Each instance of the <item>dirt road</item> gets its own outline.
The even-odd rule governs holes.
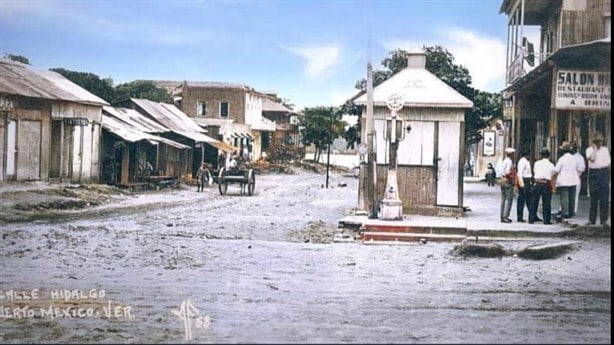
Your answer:
[[[121,200],[122,209],[106,212],[103,207],[84,216],[65,217],[56,222],[1,223],[2,274],[0,281],[0,332],[3,342],[121,342],[173,343],[180,342],[280,342],[525,343],[611,343],[611,249],[609,239],[583,241],[561,258],[537,261],[509,257],[490,259],[451,256],[452,243],[433,243],[399,246],[370,246],[357,243],[329,243],[340,218],[356,204],[357,179],[334,174],[330,189],[323,189],[324,176],[305,172],[294,175],[259,175],[254,197],[241,196],[231,185],[228,196],[220,196],[214,186],[199,194],[193,189],[147,194],[147,204],[137,198]],[[507,248],[527,246],[527,241],[505,242]]]

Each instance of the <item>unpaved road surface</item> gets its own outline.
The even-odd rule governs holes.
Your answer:
[[[0,338],[4,343],[45,342],[80,343],[171,343],[184,342],[205,343],[338,342],[359,343],[611,343],[611,248],[609,239],[583,240],[570,252],[556,259],[533,261],[511,256],[493,259],[452,256],[453,243],[371,246],[358,243],[330,243],[338,222],[357,203],[357,179],[336,174],[329,184],[335,188],[324,189],[325,176],[302,172],[295,175],[258,175],[255,196],[239,196],[237,187],[229,186],[229,195],[220,196],[214,185],[201,194],[195,188],[152,193],[118,201],[122,208],[70,214],[51,222],[1,223]],[[502,242],[506,248],[519,248],[549,240]],[[182,302],[191,318],[180,318]]]

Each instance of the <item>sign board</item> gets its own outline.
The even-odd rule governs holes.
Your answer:
[[[89,124],[89,120],[86,118],[64,118],[64,123],[69,126],[86,126]]]
[[[396,112],[402,109],[404,104],[404,100],[402,95],[397,94],[393,94],[388,97],[387,102],[386,101],[387,106],[391,111]]]
[[[558,70],[556,77],[556,85],[555,108],[565,110],[584,110],[607,111],[611,110],[611,92],[610,73],[608,72],[573,70]]]
[[[495,136],[496,132],[494,131],[484,131],[483,134],[484,138],[483,143],[483,156],[494,156],[495,154]]]

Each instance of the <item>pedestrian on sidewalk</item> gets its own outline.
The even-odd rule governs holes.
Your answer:
[[[493,167],[492,163],[488,163],[487,170],[486,174],[485,175],[487,182],[488,186],[495,186],[496,174],[495,168]]]
[[[575,214],[575,203],[576,187],[580,182],[578,171],[580,168],[578,165],[578,160],[571,153],[571,144],[565,140],[559,148],[562,153],[561,157],[559,158],[555,167],[556,181],[556,188],[557,192],[560,196],[561,214],[557,216],[557,220],[572,218]]]
[[[586,151],[586,156],[588,161],[589,175],[590,201],[589,221],[586,225],[591,225],[595,224],[598,210],[599,210],[600,222],[602,226],[608,226],[607,221],[609,213],[608,210],[610,189],[609,184],[610,182],[609,171],[611,160],[609,149],[603,145],[604,139],[601,134],[594,134],[592,144]]]
[[[501,175],[500,179],[501,189],[500,221],[504,223],[511,223],[512,221],[509,217],[513,200],[513,191],[516,180],[516,173],[513,164],[512,159],[515,149],[507,147],[504,151],[504,159],[502,160],[500,169]]]
[[[580,152],[579,153],[579,148],[577,142],[571,140],[570,144],[572,148],[570,152],[575,158],[577,162],[577,170],[579,179],[579,183],[576,186],[575,202],[574,209],[574,215],[577,214],[578,209],[579,197],[580,192],[582,183],[582,177],[586,169],[586,163],[584,158]]]
[[[533,171],[534,173],[534,186],[533,199],[530,204],[529,213],[529,223],[532,224],[537,220],[537,210],[540,200],[542,200],[543,216],[543,220],[544,224],[552,224],[551,219],[551,199],[553,191],[555,187],[552,182],[555,166],[549,159],[550,155],[550,151],[546,146],[540,150],[540,155],[541,159],[535,162]]]
[[[528,211],[531,197],[530,193],[533,182],[533,177],[530,160],[530,150],[526,148],[521,150],[521,157],[517,163],[518,185],[517,212],[517,222],[525,222],[524,215],[525,204]]]

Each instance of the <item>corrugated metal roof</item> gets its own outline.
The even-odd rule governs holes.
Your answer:
[[[130,142],[147,141],[153,144],[161,142],[174,147],[182,149],[189,149],[190,147],[166,138],[139,131],[139,130],[124,122],[109,115],[103,115],[103,122],[102,124],[103,128]]]
[[[143,132],[150,133],[162,133],[169,132],[169,129],[154,121],[148,118],[144,115],[133,109],[106,106],[102,108],[104,113],[105,112],[124,122],[129,124],[133,127]]]
[[[91,93],[57,73],[50,71],[38,71],[31,68],[26,65],[6,59],[0,59],[0,92],[10,94],[28,97],[68,101],[79,103],[97,105],[108,105],[107,102]]]
[[[173,105],[169,104],[154,102],[149,100],[132,98],[131,100],[150,116],[165,127],[174,132],[191,132],[202,133],[206,131],[196,123],[187,115]]]
[[[374,88],[373,97],[374,105],[379,106],[385,106],[388,99],[391,95],[396,94],[403,96],[404,102],[404,106],[409,107],[461,108],[473,108],[473,103],[437,77],[425,69],[421,68],[406,68]],[[366,93],[356,99],[355,104],[365,105],[367,100]]]
[[[188,116],[172,104],[159,103],[143,99],[131,99],[135,104],[161,124],[173,132],[198,142],[203,142],[222,150],[229,152],[238,148],[225,144],[220,141],[208,136],[203,133],[206,131]]]

